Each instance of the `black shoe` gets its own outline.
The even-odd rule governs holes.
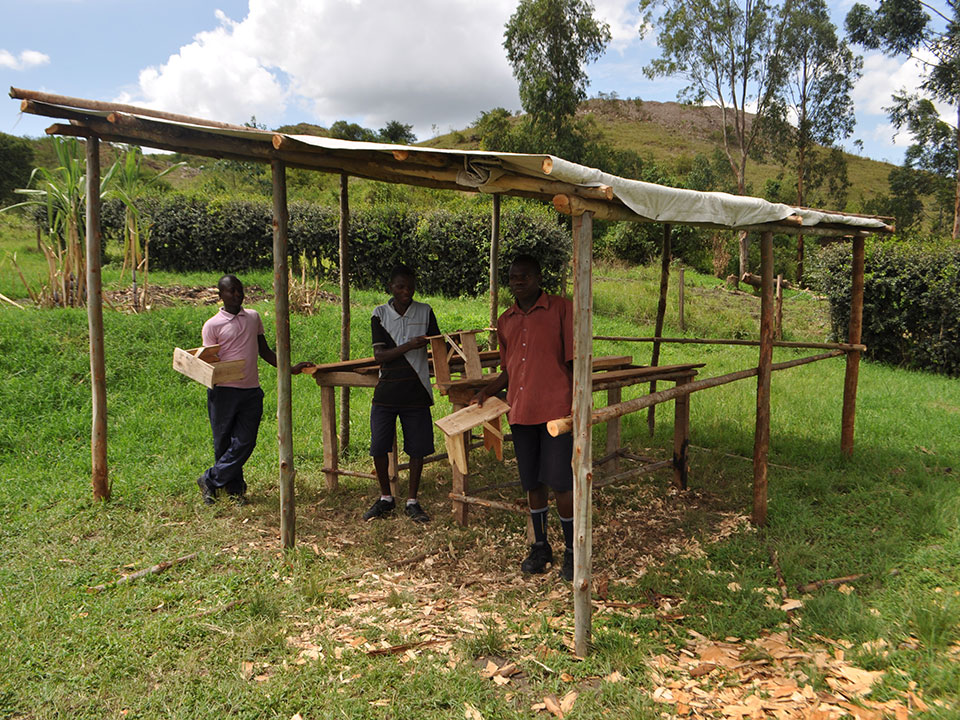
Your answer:
[[[396,505],[395,500],[389,500],[389,501],[379,498],[363,516],[363,520],[370,520],[374,518],[382,517],[394,510]]]
[[[574,552],[572,548],[565,548],[563,562],[560,572],[562,579],[569,581],[573,581],[574,571]]]
[[[215,503],[215,492],[206,482],[203,476],[202,476],[197,479],[197,483],[201,493],[203,502],[208,505],[211,505]]]
[[[407,503],[405,507],[405,514],[413,521],[419,523],[427,523],[430,519],[428,515],[422,508],[418,502],[414,502],[412,503]]]
[[[545,572],[548,564],[553,563],[553,558],[552,549],[547,542],[531,544],[528,555],[521,565],[522,572],[530,574],[541,574]]]

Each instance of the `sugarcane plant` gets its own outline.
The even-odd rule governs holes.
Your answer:
[[[17,189],[13,192],[28,197],[25,201],[0,209],[0,212],[28,206],[42,206],[46,208],[46,240],[39,243],[47,261],[49,286],[42,288],[38,296],[41,306],[79,307],[84,305],[86,298],[85,258],[82,239],[85,234],[86,181],[84,152],[77,138],[58,138],[53,141],[59,167],[53,170],[38,166],[32,172],[26,188]],[[100,192],[102,198],[116,169],[116,163],[101,177]]]
[[[149,242],[149,224],[145,224],[142,214],[137,206],[139,200],[151,186],[166,175],[185,164],[184,162],[175,163],[158,173],[152,174],[147,171],[143,164],[142,150],[136,146],[129,146],[123,156],[115,165],[116,171],[113,175],[113,184],[103,196],[120,199],[124,206],[124,252],[120,275],[121,284],[128,265],[131,271],[132,287],[132,306],[135,311],[147,306]],[[142,270],[142,284],[141,293],[138,298],[137,271]]]

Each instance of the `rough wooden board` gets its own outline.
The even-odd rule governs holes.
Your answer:
[[[244,360],[236,360],[224,362],[207,362],[201,359],[198,355],[210,357],[216,354],[209,352],[215,347],[217,351],[220,346],[211,346],[206,348],[197,348],[186,350],[175,348],[173,358],[173,368],[178,372],[210,388],[218,384],[240,380],[244,374]]]
[[[478,405],[470,405],[434,422],[446,436],[453,436],[465,432],[481,425],[507,412],[510,408],[505,402],[495,397],[487,398],[482,407]]]

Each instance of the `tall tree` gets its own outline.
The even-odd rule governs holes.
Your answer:
[[[849,137],[853,130],[855,121],[852,93],[854,85],[862,73],[862,59],[853,54],[847,44],[837,37],[836,27],[831,20],[825,0],[794,0],[782,6],[780,23],[786,70],[784,75],[785,99],[788,112],[795,117],[796,128],[789,132],[793,168],[796,175],[796,203],[801,206],[808,205],[808,190],[836,177],[839,169],[835,164],[846,165],[842,153],[829,151],[838,141]],[[802,282],[804,254],[803,235],[797,238],[797,281]]]
[[[593,5],[587,0],[520,0],[517,9],[506,24],[504,46],[518,82],[522,106],[529,116],[533,130],[548,139],[558,152],[564,149],[571,135],[578,135],[572,120],[580,102],[586,99],[587,75],[584,67],[601,56],[611,38],[609,26],[593,18]]]
[[[940,8],[924,0],[881,0],[875,11],[858,2],[846,17],[847,30],[852,40],[870,49],[878,49],[890,56],[907,56],[916,60],[926,72],[917,92],[902,91],[894,97],[894,105],[887,109],[895,126],[909,128],[916,141],[912,155],[908,152],[908,160],[924,170],[943,172],[939,158],[931,165],[925,165],[925,159],[942,157],[944,133],[952,139],[952,153],[951,174],[955,185],[953,239],[960,237],[960,1],[946,0]],[[941,101],[956,109],[958,123],[954,126],[939,119],[931,101]],[[939,144],[939,149],[926,146],[931,142]]]
[[[654,10],[663,9],[656,21],[661,56],[644,68],[644,73],[650,78],[679,75],[686,78],[687,84],[678,94],[679,99],[697,104],[717,105],[720,109],[718,127],[727,159],[736,178],[738,193],[746,194],[746,165],[749,157],[760,150],[761,132],[768,117],[782,117],[784,110],[780,92],[784,73],[783,33],[778,32],[777,9],[764,0],[640,0],[639,7],[644,20],[641,35],[654,25]],[[740,233],[740,275],[746,272],[749,243],[746,233]]]
[[[381,142],[397,144],[413,144],[418,140],[412,130],[413,126],[410,124],[405,124],[395,120],[391,120],[379,131],[378,137]]]

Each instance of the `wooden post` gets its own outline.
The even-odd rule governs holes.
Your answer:
[[[797,235],[797,253],[796,278],[797,286],[802,288],[804,280],[804,235]]]
[[[778,274],[776,278],[775,295],[775,335],[774,333],[775,340],[782,341],[782,315],[783,293],[783,281],[782,274]]]
[[[575,620],[574,651],[583,658],[588,653],[591,634],[592,494],[592,435],[590,422],[592,414],[592,213],[588,211],[573,217],[573,248],[574,278],[573,306],[574,342],[572,417],[573,421],[573,451],[572,466],[574,482],[574,572],[573,585]]]
[[[681,490],[686,490],[689,468],[688,454],[689,438],[690,394],[679,395],[675,400],[674,446],[673,457],[673,466],[674,470],[673,479],[674,485]],[[691,382],[691,376],[677,381],[678,386]]]
[[[842,453],[849,457],[853,453],[857,387],[861,352],[856,350],[847,352],[846,359],[842,415],[841,444]],[[859,344],[861,340],[864,287],[865,253],[865,242],[863,237],[857,236],[853,237],[852,255],[852,278],[850,316],[847,343]]]
[[[611,458],[605,463],[607,472],[615,472],[620,468],[619,455],[615,453],[620,449],[621,443],[621,424],[620,417],[616,417],[606,423],[606,441],[605,454]],[[612,388],[607,391],[607,404],[608,406],[620,403],[622,399],[622,388]]]
[[[272,172],[274,281],[277,367],[277,409],[280,479],[280,526],[281,544],[286,550],[295,545],[295,501],[294,482],[295,472],[293,458],[290,340],[288,247],[288,214],[285,164],[279,160],[273,160],[271,164]]]
[[[328,491],[335,491],[338,486],[338,447],[336,422],[335,391],[333,386],[323,385],[321,389],[321,419],[322,431],[323,463],[325,470],[326,487]]]
[[[496,192],[493,196],[493,202],[491,220],[491,242],[489,264],[490,319],[490,327],[495,329],[498,318],[499,274],[499,253],[501,196]],[[497,331],[493,330],[490,334],[489,349],[497,349],[498,345]]]
[[[86,262],[87,305],[90,357],[92,405],[91,450],[92,466],[91,479],[94,500],[109,500],[111,492],[108,478],[107,455],[107,421],[104,334],[102,303],[100,203],[100,172],[99,137],[89,136],[86,142]]]
[[[772,232],[767,231],[761,234],[761,291],[760,348],[758,366],[757,403],[754,456],[753,501],[752,522],[758,526],[766,524],[767,508],[767,487],[768,459],[770,435],[770,392],[773,340],[773,259]]]
[[[685,288],[684,267],[681,265],[679,269],[678,292],[678,299],[679,329],[684,332],[685,328]]]
[[[663,228],[660,286],[660,290],[655,327],[655,337],[661,337],[665,317],[669,279],[669,270],[671,251],[671,236],[672,228],[671,224],[665,224]],[[655,406],[650,406],[647,419],[649,434],[653,436],[655,429]],[[651,366],[659,365],[660,342],[656,339],[653,344]],[[650,393],[656,392],[656,381],[651,381],[650,386]]]
[[[349,360],[350,352],[350,301],[349,268],[350,261],[349,248],[349,228],[350,218],[348,188],[348,175],[344,173],[340,177],[340,197],[339,208],[340,212],[339,233],[339,262],[341,314],[340,361]],[[345,448],[349,445],[350,429],[350,386],[340,386],[340,411],[339,446]]]

